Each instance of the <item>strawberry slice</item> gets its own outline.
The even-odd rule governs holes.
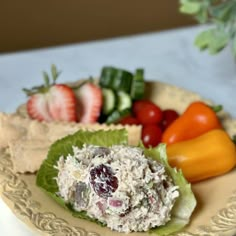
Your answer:
[[[77,118],[79,122],[84,123],[93,123],[97,121],[100,115],[101,110],[102,106],[102,92],[99,86],[98,86],[91,82],[87,82],[83,84],[80,87],[74,91],[77,99]]]
[[[49,77],[45,72],[44,74],[45,84],[41,86],[35,87],[32,90],[24,89],[28,96],[30,96],[27,102],[27,111],[29,115],[32,119],[36,119],[40,121],[53,121],[51,120],[60,121],[76,121],[76,98],[74,93],[71,88],[64,84],[54,84],[59,74],[56,69],[56,68],[52,66],[52,72],[53,82],[51,85],[49,82]]]
[[[35,94],[31,96],[30,97],[27,102],[27,110],[28,114],[32,119],[36,119],[40,121],[52,121],[52,118],[49,113],[48,106],[46,99],[46,96],[43,94]]]
[[[58,84],[50,88],[49,92],[50,96],[49,95],[48,102],[49,112],[54,120],[65,121],[76,121],[76,98],[74,93],[72,89],[66,85],[62,84]]]

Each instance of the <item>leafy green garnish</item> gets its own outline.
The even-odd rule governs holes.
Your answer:
[[[201,8],[201,3],[200,5],[199,1],[190,1],[182,0],[180,1],[182,4],[180,8],[180,12],[186,13],[189,14],[195,14],[199,12]]]
[[[61,155],[65,157],[69,154],[73,154],[72,146],[82,147],[84,143],[108,147],[117,144],[117,145],[121,144],[128,145],[128,136],[126,130],[122,129],[123,130],[103,131],[96,131],[92,132],[88,131],[79,131],[62,139],[55,142],[51,147],[48,153],[48,155],[38,172],[36,182],[38,186],[42,188],[55,200],[62,206],[71,212],[73,216],[85,219],[104,225],[97,220],[91,218],[84,212],[76,212],[70,204],[66,203],[57,195],[58,187],[55,178],[58,174],[58,170],[54,168]],[[191,214],[195,207],[196,201],[192,192],[190,184],[185,179],[181,171],[178,171],[170,167],[167,160],[165,145],[161,143],[157,148],[149,149],[142,148],[144,149],[145,155],[163,164],[166,168],[167,173],[171,176],[175,184],[179,186],[180,196],[177,200],[172,211],[172,216],[170,221],[166,225],[150,230],[150,232],[159,235],[159,236],[164,235],[178,231],[184,227],[189,221]]]
[[[211,23],[212,27],[198,34],[195,40],[195,45],[202,50],[208,50],[210,54],[215,54],[219,52],[229,44],[231,45],[233,54],[236,58],[236,52],[234,43],[236,39],[236,26],[235,28],[236,20],[236,0],[200,0],[180,0],[180,12],[194,16],[196,20],[200,23]]]
[[[23,88],[23,90],[26,94],[27,96],[31,96],[35,94],[42,93],[47,93],[52,86],[55,85],[58,78],[61,73],[61,72],[57,70],[56,66],[53,63],[51,66],[51,75],[44,71],[42,72],[44,81],[44,83],[43,85],[35,86],[29,89],[25,88]]]
[[[57,141],[51,146],[47,157],[41,166],[37,174],[36,182],[37,186],[38,186],[44,189],[57,203],[71,211],[74,216],[92,221],[97,221],[87,216],[84,212],[77,212],[72,210],[71,206],[65,203],[62,198],[57,195],[58,190],[59,191],[55,178],[58,174],[58,170],[54,167],[61,156],[65,157],[69,154],[73,154],[72,146],[76,146],[80,148],[82,147],[84,143],[108,147],[117,144],[127,144],[128,140],[127,132],[123,128],[122,130],[106,131],[96,131],[92,132],[88,131],[79,131],[72,135],[67,136]]]
[[[160,235],[167,235],[176,232],[180,230],[189,223],[190,217],[196,205],[196,200],[193,193],[191,189],[191,185],[187,182],[183,175],[182,171],[178,170],[178,171],[174,168],[170,167],[167,157],[165,144],[161,144],[157,147],[152,149],[145,149],[145,154],[153,159],[158,161],[162,163],[166,168],[167,173],[171,176],[175,184],[175,185],[179,186],[179,190],[180,196],[177,200],[172,210],[171,215],[171,219],[166,225],[156,228],[152,229],[151,232]]]

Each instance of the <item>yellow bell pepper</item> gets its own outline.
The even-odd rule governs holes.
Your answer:
[[[167,148],[167,153],[169,162],[172,167],[176,167],[177,169],[181,169],[186,179],[190,182],[195,182],[223,174],[229,171],[235,167],[236,163],[236,149],[235,145],[232,141],[229,136],[224,130],[219,129],[215,129],[195,138],[180,142],[168,145]]]

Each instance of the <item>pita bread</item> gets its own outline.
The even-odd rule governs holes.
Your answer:
[[[128,141],[130,145],[136,145],[139,143],[141,136],[141,126],[127,126],[117,125],[93,124],[70,123],[66,122],[39,122],[26,117],[23,117],[16,114],[10,114],[0,113],[0,148],[8,148],[13,162],[13,168],[15,172],[20,173],[24,173],[28,172],[32,173],[36,172],[39,168],[43,160],[46,158],[50,145],[57,140],[70,134],[72,134],[80,129],[92,130],[101,130],[120,129],[125,128],[128,133]]]

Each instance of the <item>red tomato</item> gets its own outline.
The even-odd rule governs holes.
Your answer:
[[[123,118],[119,121],[120,124],[125,125],[138,125],[139,124],[138,120],[134,117],[130,116],[127,116]]]
[[[153,104],[154,106],[154,103],[148,100],[137,100],[139,101],[135,101],[132,106],[132,111],[135,116],[136,116],[139,111],[143,109],[144,106],[148,104]]]
[[[162,132],[161,128],[157,125],[151,124],[147,124],[149,125],[144,125],[142,129],[142,141],[145,147],[154,147],[158,145],[161,141],[162,136]]]
[[[162,111],[157,105],[153,104],[146,104],[137,112],[136,116],[139,122],[144,125],[147,124],[156,124],[160,122],[161,122],[163,116]]]
[[[164,130],[175,120],[179,117],[179,115],[175,110],[171,109],[165,109],[167,110],[163,110],[163,118],[161,124],[161,126],[163,129]]]

